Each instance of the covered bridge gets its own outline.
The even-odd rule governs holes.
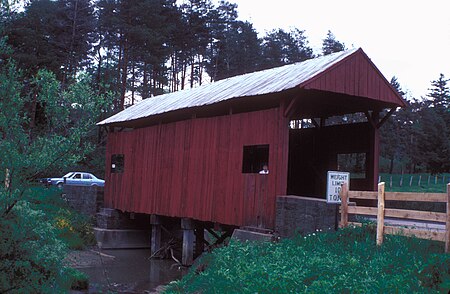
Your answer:
[[[280,67],[233,77],[196,88],[167,94],[144,100],[99,123],[108,129],[106,165],[105,205],[124,211],[197,220],[235,226],[250,226],[274,229],[276,197],[280,195],[297,195],[325,199],[326,177],[327,170],[339,170],[338,161],[340,154],[364,154],[364,170],[351,183],[353,189],[374,190],[377,184],[379,147],[379,128],[387,117],[380,115],[385,108],[389,114],[406,103],[361,49],[354,49]],[[329,124],[331,117],[362,112],[365,121],[359,123]],[[269,174],[258,174],[264,164],[268,164]]]

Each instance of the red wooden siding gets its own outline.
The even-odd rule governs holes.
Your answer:
[[[358,50],[357,52],[336,64],[322,73],[300,85],[306,89],[313,89],[362,97],[366,97],[371,99],[394,104],[405,106],[404,102],[392,88],[389,82],[383,76],[376,67],[362,50]]]
[[[245,225],[258,225],[273,229],[274,221],[276,195],[285,194],[287,182],[288,120],[282,114],[281,107],[267,110],[207,118],[202,118],[152,126],[127,132],[109,133],[107,147],[105,201],[107,206],[127,211],[178,217],[188,217],[200,220],[240,226]],[[269,175],[249,174],[242,174],[243,146],[269,144]],[[111,154],[125,154],[124,173],[110,173]]]

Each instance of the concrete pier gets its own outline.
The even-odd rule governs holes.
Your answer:
[[[150,231],[143,230],[123,229],[108,229],[94,228],[94,232],[99,248],[106,249],[120,249],[143,248],[150,248]]]

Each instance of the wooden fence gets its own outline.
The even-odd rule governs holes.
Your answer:
[[[360,215],[372,217],[376,216],[377,228],[377,235],[376,240],[378,246],[383,243],[383,234],[398,234],[406,236],[415,236],[419,238],[434,240],[445,242],[445,252],[450,252],[450,184],[447,185],[447,193],[420,193],[398,192],[385,192],[385,182],[378,184],[378,192],[358,191],[350,191],[346,185],[343,184],[340,195],[342,200],[341,205],[341,221],[340,226],[345,227],[351,224],[359,225],[359,222],[349,222],[348,215]],[[439,212],[403,209],[385,208],[385,201],[419,202],[446,203],[446,212]],[[371,206],[355,206],[349,205],[350,199],[360,200],[365,199],[373,202],[377,200],[377,207]],[[426,224],[433,224],[436,228],[419,228]],[[443,229],[438,228],[439,223]]]

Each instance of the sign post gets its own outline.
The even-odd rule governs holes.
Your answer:
[[[334,204],[340,204],[341,202],[340,193],[342,184],[346,183],[349,188],[349,185],[350,173],[348,172],[332,171],[328,171],[327,174],[327,203]]]

